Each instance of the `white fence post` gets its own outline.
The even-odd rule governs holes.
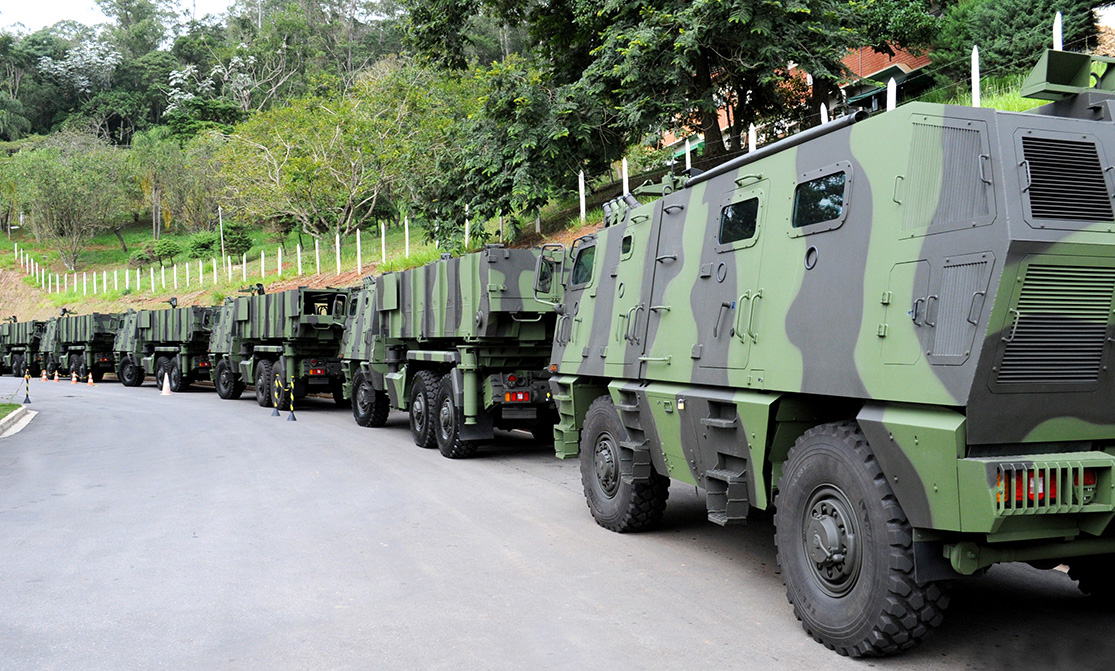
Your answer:
[[[160,267],[161,283],[163,290],[164,288],[165,291],[166,287],[165,266],[161,265]]]
[[[87,273],[83,271],[82,277],[82,281],[83,295],[88,295],[87,288]]]
[[[283,269],[282,258],[282,248],[280,245],[277,249],[277,271],[276,275],[281,278]]]
[[[187,289],[190,285],[190,265],[187,261],[184,265],[185,271],[185,282]]]
[[[150,281],[149,285],[152,292],[156,292],[155,275],[154,277],[153,267],[149,267],[149,275]]]
[[[314,241],[315,252],[316,268],[316,274],[321,274],[321,265],[319,245],[319,240],[315,238]]]
[[[302,276],[303,272],[302,259],[302,249],[300,243],[296,246],[297,266],[297,270],[298,276]]]
[[[584,171],[580,170],[578,176],[580,215],[580,220],[582,224],[585,223],[586,217],[586,199],[585,178]],[[689,159],[688,140],[686,140],[686,154],[687,168],[688,168]]]
[[[95,295],[97,294],[97,276],[95,272],[93,272],[92,277],[92,294]]]
[[[385,223],[381,221],[380,223],[381,251],[381,264],[386,264],[386,227]]]
[[[173,269],[173,285],[176,292],[179,288],[178,281],[177,264],[174,264]]]
[[[248,281],[247,280],[246,253],[245,251],[242,255],[242,277],[244,282]]]
[[[265,278],[266,274],[265,251],[261,249],[260,254],[260,270],[261,278]]]
[[[339,233],[335,235],[335,249],[336,271],[337,275],[341,274],[341,262],[340,241],[340,237]]]
[[[356,234],[357,263],[357,268],[358,274],[362,272],[362,256],[361,233],[360,229],[357,229]]]
[[[230,255],[226,255],[227,269],[228,281],[232,283],[234,266]]]
[[[409,258],[410,254],[410,244],[409,223],[409,219],[408,215],[404,215],[404,228],[405,250],[405,257]]]
[[[114,290],[119,291],[118,273],[117,269],[114,269]]]
[[[212,258],[213,281],[214,285],[218,282],[218,270],[215,258]]]

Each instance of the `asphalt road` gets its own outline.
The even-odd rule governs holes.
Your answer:
[[[109,380],[95,387],[33,381],[31,395],[38,416],[23,432],[0,441],[0,669],[122,670],[137,669],[805,669],[1110,669],[1115,651],[1115,606],[1084,599],[1064,573],[1014,566],[993,568],[986,577],[958,583],[945,624],[920,647],[898,658],[862,662],[839,657],[806,637],[792,613],[777,570],[769,518],[725,530],[705,522],[704,505],[692,489],[674,484],[664,526],[656,532],[620,536],[595,526],[583,501],[576,462],[556,461],[551,452],[511,433],[470,460],[451,461],[412,445],[404,416],[395,412],[386,429],[362,429],[330,401],[311,400],[293,423],[274,418],[252,400],[222,401],[206,390],[161,397],[152,385],[128,390]],[[19,381],[3,377],[0,398],[13,393]]]

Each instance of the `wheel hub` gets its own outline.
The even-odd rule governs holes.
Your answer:
[[[425,405],[422,393],[419,394],[414,397],[412,417],[416,429],[420,434],[423,430],[426,422],[425,411]]]
[[[611,436],[603,433],[598,439],[594,451],[594,469],[597,480],[603,492],[610,498],[615,495],[619,485],[618,474],[617,452]]]
[[[447,398],[440,407],[439,418],[442,436],[447,438],[451,435],[453,424],[453,409],[452,404]]]
[[[804,548],[814,575],[822,589],[831,596],[844,596],[855,584],[859,575],[861,564],[861,554],[858,542],[858,522],[846,497],[838,488],[826,487],[814,493],[807,507],[803,535]]]

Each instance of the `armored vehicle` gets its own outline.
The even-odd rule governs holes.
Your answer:
[[[222,400],[239,398],[249,381],[254,383],[257,403],[261,406],[288,408],[291,404],[291,392],[296,399],[317,391],[331,393],[338,406],[345,403],[342,390],[343,377],[338,356],[350,293],[349,289],[318,289],[298,288],[275,294],[264,294],[262,285],[257,285],[252,295],[227,299],[217,310],[217,317],[209,342],[209,351],[212,361],[211,377]]]
[[[0,372],[11,372],[14,377],[23,377],[26,372],[36,377],[41,372],[38,361],[38,352],[45,325],[44,321],[17,322],[14,316],[8,321],[0,324]]]
[[[101,381],[105,373],[115,370],[112,351],[116,332],[121,316],[117,313],[94,313],[86,315],[73,315],[65,313],[61,316],[53,319],[46,323],[40,345],[40,365],[51,376],[57,371],[65,376],[74,373],[82,380],[91,374],[94,381]]]
[[[1053,101],[1027,114],[913,102],[869,119],[861,112],[783,140],[680,183],[666,183],[649,203],[615,203],[605,229],[574,243],[570,256],[555,248],[544,249],[536,290],[545,295],[554,276],[565,281],[552,358],[560,422],[555,431],[558,457],[579,457],[587,504],[598,523],[617,532],[641,529],[661,518],[671,478],[704,489],[709,521],[722,525],[742,523],[752,508],[775,510],[777,556],[790,601],[808,634],[844,655],[881,655],[910,647],[941,621],[947,598],[942,581],[1014,560],[1048,568],[1064,562],[1085,593],[1115,597],[1115,242],[1115,60],[1048,51],[1023,87],[1023,94]]]
[[[536,252],[491,245],[480,252],[440,260],[415,269],[385,274],[374,281],[370,279],[355,296],[355,309],[346,327],[342,349],[346,396],[350,398],[355,420],[363,426],[383,426],[390,408],[409,411],[411,430],[416,444],[430,449],[436,445],[445,457],[456,458],[472,455],[480,442],[492,439],[494,429],[527,429],[550,441],[555,417],[548,389],[548,363],[555,318],[552,306],[537,301],[531,294]]]
[[[170,309],[130,311],[122,316],[113,347],[117,376],[125,386],[140,386],[146,375],[153,375],[157,386],[163,383],[164,377],[168,378],[171,390],[177,392],[185,390],[194,381],[209,378],[211,368],[208,349],[216,308],[196,306],[178,308],[176,300],[172,299]]]

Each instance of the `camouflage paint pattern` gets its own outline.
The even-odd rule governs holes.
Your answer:
[[[113,345],[114,359],[117,371],[126,360],[140,366],[148,376],[156,373],[156,360],[160,357],[172,359],[185,378],[192,380],[209,377],[210,363],[208,353],[209,341],[217,308],[211,307],[192,306],[155,310],[129,311],[123,315]]]
[[[710,519],[723,523],[741,520],[717,502],[726,488],[745,489],[749,506],[770,506],[786,452],[805,428],[828,421],[857,420],[913,526],[937,541],[970,532],[978,541],[1047,540],[1072,557],[1076,545],[1065,538],[1101,538],[1115,550],[1111,472],[1115,461],[1115,224],[1115,124],[1115,94],[1089,91],[1025,114],[914,102],[866,120],[838,121],[800,141],[764,149],[719,171],[656,187],[662,197],[622,211],[622,219],[574,245],[551,358],[558,368],[552,384],[560,413],[556,449],[561,458],[576,455],[585,410],[597,395],[611,394],[638,460],[642,449],[659,472],[708,490]],[[1069,475],[1082,459],[1093,466],[1101,484],[1087,507],[1039,506],[1019,516],[995,504],[1013,494],[996,474],[1032,463]]]
[[[282,363],[288,380],[293,378],[295,397],[301,397],[312,391],[328,391],[343,380],[338,356],[344,322],[349,311],[350,289],[313,289],[301,287],[279,293],[228,298],[223,305],[216,308],[216,320],[211,333],[208,347],[211,360],[211,377],[215,383],[217,365],[223,358],[242,381],[254,384],[257,364],[263,360]]]
[[[10,372],[17,376],[21,375],[20,370],[27,367],[33,376],[39,373],[37,361],[40,343],[46,322],[37,320],[23,322],[6,322],[0,323],[0,373]]]
[[[86,315],[67,315],[51,319],[46,324],[40,346],[40,365],[50,376],[57,370],[62,375],[77,373],[80,377],[92,373],[97,380],[106,372],[111,372],[114,368],[112,349],[116,332],[122,316],[118,313],[93,313]]]
[[[351,397],[353,378],[362,371],[375,389],[388,392],[390,407],[408,411],[411,384],[418,370],[433,370],[438,376],[450,374],[455,377],[458,407],[463,408],[465,425],[462,435],[468,440],[490,439],[492,427],[512,428],[553,422],[547,368],[555,319],[552,306],[536,300],[532,292],[537,251],[488,246],[482,251],[454,258],[444,258],[421,267],[366,279],[364,287],[355,294],[355,310],[346,327],[342,351],[346,379],[345,396]],[[505,403],[505,394],[511,390],[530,391],[531,402],[516,402],[513,409]]]

